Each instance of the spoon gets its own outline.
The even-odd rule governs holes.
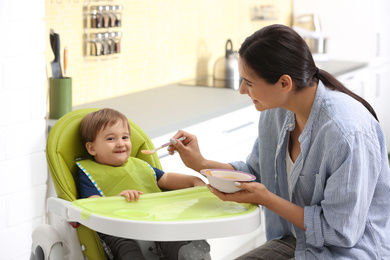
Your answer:
[[[172,144],[173,143],[169,142],[165,144],[164,144],[161,146],[153,150],[141,150],[141,153],[145,154],[150,155],[154,153],[158,150],[162,148],[166,147]],[[186,137],[181,137],[177,139],[177,140],[181,141],[186,139]]]

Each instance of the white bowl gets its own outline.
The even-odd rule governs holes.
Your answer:
[[[220,191],[226,193],[233,193],[242,190],[234,184],[235,182],[252,181],[256,179],[254,175],[247,173],[233,170],[221,169],[204,169],[199,172],[203,175],[208,179],[210,185]]]

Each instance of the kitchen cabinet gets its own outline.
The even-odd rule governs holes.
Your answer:
[[[222,162],[241,161],[245,161],[247,155],[251,152],[254,142],[257,137],[258,122],[260,114],[252,105],[205,121],[182,129],[197,136],[200,148],[202,153],[205,158]],[[261,225],[258,229],[248,234],[232,237],[212,239],[207,240],[211,246],[211,257],[215,260],[233,259],[254,248],[266,242],[264,225]],[[176,172],[194,175],[200,177],[207,182],[206,178],[194,171],[186,167],[181,160],[178,154],[170,156],[166,150],[158,151],[163,170],[171,172]],[[176,132],[172,132],[165,135],[152,139],[152,142],[157,145],[165,142],[171,138]]]
[[[390,63],[376,67],[373,68],[370,75],[371,90],[370,94],[367,98],[367,100],[373,107],[377,114],[380,123],[384,132],[387,146],[387,150],[390,151],[390,118],[388,115],[388,111],[390,111],[390,103],[387,98],[390,96],[390,90],[388,86],[388,75],[390,75]]]
[[[318,15],[324,36],[328,38],[327,45],[327,54],[330,59],[361,61],[365,61],[377,64],[382,64],[390,61],[390,24],[390,16],[387,14],[390,9],[390,1],[386,0],[359,1],[349,0],[340,1],[336,0],[318,1],[304,0],[294,0],[293,5],[294,16],[309,13],[314,13]]]
[[[245,161],[246,157],[251,151],[257,135],[258,122],[260,114],[252,105],[193,125],[182,129],[197,136],[201,151],[204,157],[210,159],[225,162],[235,161],[240,160]],[[159,153],[160,160],[164,170],[199,175],[199,174],[188,168],[183,164],[178,154],[170,156],[166,150],[160,150]],[[164,143],[172,137],[177,132],[175,131],[155,138],[151,141],[156,145]]]
[[[371,91],[370,93],[371,89],[369,86],[370,77],[370,73],[369,69],[367,67],[360,69],[343,74],[336,77],[337,79],[352,91],[365,99],[370,99],[368,98],[372,95]]]

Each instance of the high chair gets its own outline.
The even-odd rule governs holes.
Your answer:
[[[88,114],[99,109],[80,109],[69,113],[59,119],[51,129],[48,136],[46,149],[47,161],[52,180],[58,197],[67,201],[73,201],[78,199],[78,193],[75,179],[78,178],[77,174],[79,169],[75,163],[76,158],[86,158],[90,157],[82,143],[80,138],[79,129],[82,119]],[[159,160],[157,154],[149,155],[142,154],[140,150],[150,150],[155,148],[147,134],[137,125],[133,121],[129,120],[131,131],[131,135],[132,149],[131,156],[139,158],[147,162],[152,166],[161,169],[161,165]],[[106,259],[105,253],[102,246],[99,238],[96,232],[82,225],[76,229],[80,244],[84,250],[83,252],[87,258],[95,260]]]
[[[147,259],[159,259],[147,250],[151,241],[164,241],[195,240],[239,235],[253,231],[260,225],[260,209],[255,205],[221,201],[204,186],[174,191],[169,191],[142,195],[138,203],[129,203],[122,197],[93,198],[78,200],[78,193],[76,183],[79,169],[75,163],[77,158],[86,158],[90,156],[81,142],[79,131],[80,124],[84,116],[98,109],[80,109],[69,113],[58,120],[49,132],[46,153],[50,173],[58,198],[50,197],[47,202],[49,213],[49,223],[37,227],[32,234],[33,239],[32,254],[45,256],[30,259],[81,259],[102,260],[106,259],[105,252],[96,231],[116,236],[126,237],[143,241],[141,248]],[[157,153],[150,155],[141,154],[141,150],[153,150],[154,146],[150,139],[142,129],[130,120],[132,149],[131,156],[147,161],[151,166],[162,169]],[[59,256],[63,250],[64,256],[48,257],[53,251]],[[148,213],[149,206],[154,213]],[[112,210],[118,205],[119,209]]]

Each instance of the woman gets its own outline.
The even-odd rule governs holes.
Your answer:
[[[308,47],[301,37],[289,27],[278,25],[273,25],[259,30],[245,40],[239,51],[239,71],[243,80],[240,89],[240,94],[246,94],[251,98],[256,109],[261,112],[258,136],[251,153],[245,162],[222,163],[205,159],[200,152],[196,137],[181,130],[172,138],[187,137],[183,142],[177,142],[169,149],[172,154],[176,149],[185,164],[196,171],[207,168],[224,168],[248,172],[256,176],[256,182],[238,184],[243,190],[232,194],[224,194],[211,187],[212,192],[222,200],[259,204],[265,207],[265,219],[267,243],[238,259],[362,259],[390,259],[390,173],[384,136],[374,111],[367,102],[347,89],[330,74],[317,68]]]

